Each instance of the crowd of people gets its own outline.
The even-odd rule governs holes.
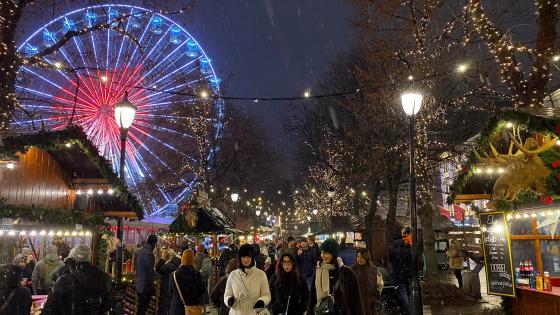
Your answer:
[[[234,241],[222,250],[219,257],[213,262],[203,245],[185,246],[179,253],[169,248],[159,248],[157,235],[149,235],[145,244],[134,253],[134,286],[138,299],[137,315],[146,314],[152,298],[156,293],[156,282],[160,285],[157,312],[164,315],[197,315],[203,313],[205,305],[214,304],[219,310],[219,314],[248,315],[281,314],[285,315],[310,314],[375,314],[377,301],[383,287],[380,262],[373,263],[369,249],[347,244],[344,238],[338,242],[330,237],[318,245],[312,235],[302,240],[291,237],[281,240],[239,245]],[[54,245],[48,247],[44,258],[35,263],[33,251],[25,248],[15,258],[13,264],[0,265],[0,277],[7,281],[0,281],[0,315],[29,314],[32,302],[31,294],[48,295],[42,314],[104,314],[112,307],[114,290],[109,275],[92,265],[91,248],[82,244],[74,247],[67,258],[61,260]],[[408,283],[410,279],[410,244],[406,241],[406,235],[396,234],[389,252],[389,260],[395,282],[399,287],[402,314],[408,314]]]

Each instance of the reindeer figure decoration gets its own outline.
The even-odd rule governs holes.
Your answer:
[[[527,138],[523,144],[519,133],[519,129],[514,127],[513,132],[509,134],[511,141],[507,154],[500,154],[492,144],[489,145],[492,153],[492,157],[481,157],[475,149],[475,155],[481,163],[505,166],[505,171],[496,181],[493,188],[493,199],[498,199],[512,201],[516,199],[518,193],[523,189],[530,188],[543,195],[546,191],[546,181],[551,171],[545,164],[538,154],[548,150],[556,145],[557,139],[550,137],[544,137],[540,135],[533,137]],[[514,145],[517,149],[515,153],[513,151]]]

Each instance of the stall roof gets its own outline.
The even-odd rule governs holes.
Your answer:
[[[93,189],[105,187],[112,187],[116,192],[114,196],[104,196],[100,198],[94,195],[88,197],[87,204],[100,212],[112,212],[129,213],[128,218],[143,218],[143,209],[136,198],[126,187],[114,172],[110,163],[99,152],[80,127],[76,126],[71,126],[65,129],[57,131],[48,131],[42,130],[31,133],[12,134],[1,139],[0,150],[0,160],[16,160],[18,153],[25,153],[31,146],[45,151],[62,166],[68,181],[68,187],[75,189]],[[86,201],[82,201],[78,197],[76,207],[83,207]]]
[[[172,233],[182,233],[186,234],[195,233],[226,233],[234,230],[234,227],[230,221],[216,208],[212,208],[208,206],[202,206],[197,209],[195,220],[191,220],[187,221],[184,214],[180,214],[170,225],[168,230]]]

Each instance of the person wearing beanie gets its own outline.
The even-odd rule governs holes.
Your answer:
[[[195,261],[195,266],[196,270],[200,271],[203,281],[203,287],[207,288],[209,279],[211,275],[213,269],[212,265],[212,261],[207,253],[207,251],[202,243],[199,243],[196,248],[197,248],[197,252],[194,259]],[[205,290],[202,303],[207,305],[208,301],[208,294]]]
[[[270,301],[271,298],[270,291],[266,275],[262,270],[256,268],[254,258],[256,254],[252,245],[248,244],[243,244],[238,251],[238,268],[230,273],[226,285],[226,289],[224,295],[224,303],[230,307],[229,315],[255,315],[263,310]]]
[[[334,299],[334,312],[339,315],[364,315],[364,311],[360,291],[355,289],[359,288],[357,278],[355,274],[350,268],[345,266],[340,256],[340,246],[334,238],[328,238],[320,245],[321,255],[321,261],[317,263],[311,284],[307,314],[315,314],[315,309],[325,304],[323,299]]]
[[[135,290],[137,294],[139,302],[137,313],[139,315],[144,315],[146,312],[151,298],[155,293],[155,288],[154,284],[155,278],[155,270],[154,272],[155,263],[154,250],[157,244],[157,236],[154,234],[150,234],[145,245],[136,253],[135,268],[135,272],[136,276],[135,281]]]
[[[45,315],[88,314],[103,314],[111,308],[111,283],[108,275],[90,263],[92,253],[90,247],[83,244],[78,244],[71,251],[69,257],[73,260],[71,272],[61,275],[54,284],[49,294],[41,314]]]
[[[305,278],[301,276],[295,257],[291,253],[287,252],[280,257],[276,271],[270,280],[271,298],[270,304],[273,315],[287,314],[294,315],[303,315],[307,309],[309,294],[309,290]]]
[[[228,263],[226,269],[226,274],[220,278],[218,282],[215,287],[210,290],[210,300],[215,306],[219,308],[219,315],[229,315],[230,308],[224,303],[224,296],[228,277],[231,272],[237,269],[238,263],[238,258],[232,258]]]
[[[33,291],[38,295],[46,295],[50,292],[53,285],[51,274],[55,269],[64,265],[63,261],[59,258],[58,253],[58,248],[54,245],[49,245],[46,250],[46,256],[36,264],[32,274],[32,281]]]
[[[204,288],[201,273],[195,269],[195,253],[190,249],[183,251],[181,258],[181,265],[170,277],[171,302],[169,315],[196,315],[202,313],[203,298],[205,289]]]
[[[22,278],[28,279],[27,280],[27,284],[25,286],[29,289],[30,289],[32,294],[34,294],[32,284],[32,274],[36,264],[34,251],[30,248],[26,247],[23,247],[21,253],[25,258],[26,263],[22,271]]]

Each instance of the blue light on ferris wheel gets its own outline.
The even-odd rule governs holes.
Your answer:
[[[110,21],[111,21],[119,17],[119,13],[120,14],[118,10],[111,8],[109,8],[108,16],[109,20]],[[114,22],[110,24],[115,27],[118,26],[119,23],[118,22]]]
[[[221,81],[218,77],[214,76],[209,80],[209,81],[214,89],[220,88],[219,87],[220,81]]]
[[[200,71],[204,74],[208,74],[211,72],[210,65],[210,59],[207,58],[207,57],[203,57],[199,59],[200,65]]]
[[[25,54],[28,55],[34,55],[38,53],[38,47],[32,45],[28,43],[25,47]]]
[[[162,17],[156,15],[156,16],[153,17],[151,21],[152,28],[152,32],[157,35],[159,35],[163,33],[162,27],[163,21]]]
[[[181,39],[180,37],[181,33],[181,29],[176,25],[173,25],[170,30],[170,39],[171,43],[176,44],[177,44],[181,43]]]
[[[95,23],[97,19],[97,14],[92,11],[88,10],[87,10],[85,15],[85,19],[87,23],[88,27],[92,27]]]
[[[196,42],[194,40],[190,39],[189,39],[187,43],[187,54],[189,57],[194,58],[198,56],[198,46]]]
[[[46,29],[43,32],[43,42],[45,46],[50,47],[56,42],[56,36],[54,32],[51,32]]]
[[[130,21],[130,26],[133,28],[140,28],[141,26],[141,22],[142,16],[143,14],[139,12],[135,12],[137,13],[133,13],[131,18]]]
[[[63,23],[63,32],[65,33],[69,31],[70,30],[74,30],[76,29],[76,25],[74,21],[71,19],[67,17],[65,17]]]

